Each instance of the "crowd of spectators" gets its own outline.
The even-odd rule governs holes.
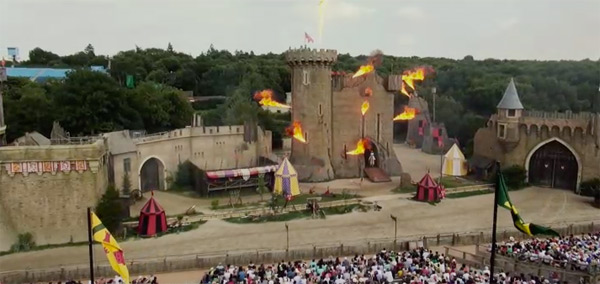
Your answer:
[[[490,283],[490,272],[487,267],[481,270],[458,264],[455,259],[433,251],[421,248],[405,252],[398,252],[383,250],[370,258],[360,254],[349,258],[337,258],[313,260],[308,262],[304,261],[286,262],[282,261],[273,265],[256,265],[252,263],[246,266],[219,265],[210,269],[201,280],[200,284],[235,284],[239,283],[250,284],[332,284],[363,283],[367,284],[388,283],[424,284],[437,283],[469,284]],[[549,279],[504,273],[500,273],[495,277],[503,284],[522,283],[532,284],[559,283],[558,279]]]
[[[600,232],[592,234],[587,234],[580,236],[571,235],[566,237],[557,237],[546,239],[542,239],[536,238],[518,241],[513,238],[506,242],[500,243],[497,247],[497,252],[502,255],[515,258],[521,261],[526,261],[538,263],[543,263],[554,266],[571,270],[584,271],[590,271],[590,269],[598,269],[600,261]]]

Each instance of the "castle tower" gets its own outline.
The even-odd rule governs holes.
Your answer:
[[[6,143],[6,139],[5,135],[6,131],[6,127],[4,117],[3,103],[2,90],[2,82],[7,80],[6,79],[6,70],[3,66],[1,67],[0,68],[0,146],[4,146]]]
[[[497,106],[497,135],[498,139],[506,144],[515,143],[519,141],[519,121],[522,115],[523,107],[520,101],[513,78],[512,77],[507,87],[501,100]]]
[[[292,109],[292,121],[300,123],[306,143],[302,143],[296,139],[292,139],[292,148],[290,160],[296,168],[301,181],[322,181],[334,179],[334,172],[331,164],[332,106],[331,66],[337,61],[337,51],[320,49],[320,50],[303,47],[299,49],[291,49],[286,52],[286,60],[291,69]]]

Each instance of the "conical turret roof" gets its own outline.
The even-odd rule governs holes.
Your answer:
[[[524,109],[523,106],[520,101],[513,78],[512,77],[509,83],[501,100],[497,106],[498,109]]]

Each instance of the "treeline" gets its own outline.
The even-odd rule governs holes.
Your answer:
[[[110,66],[110,77],[97,73],[79,71],[72,74],[63,82],[10,84],[5,104],[16,104],[15,109],[6,106],[9,137],[14,138],[24,131],[35,130],[46,132],[51,125],[47,120],[58,119],[70,132],[86,134],[121,128],[146,129],[150,132],[164,130],[185,125],[194,109],[201,112],[205,123],[209,125],[235,124],[252,119],[273,132],[275,140],[281,137],[290,116],[267,114],[251,101],[253,91],[273,88],[280,101],[291,88],[290,73],[283,55],[273,53],[258,55],[251,52],[218,50],[213,47],[195,57],[177,51],[169,44],[166,49],[153,48],[122,51],[110,58],[96,55],[91,45],[72,55],[62,56],[37,48],[30,52],[29,60],[18,65],[79,68],[94,65]],[[439,121],[445,122],[450,136],[458,138],[463,146],[469,145],[476,129],[482,126],[495,109],[510,78],[514,76],[524,108],[551,111],[599,111],[600,62],[591,60],[573,61],[525,61],[488,59],[475,61],[471,55],[461,59],[402,57],[385,56],[377,71],[380,75],[397,74],[417,66],[431,66],[434,70],[418,88],[419,94],[431,102],[431,88],[437,88],[436,115]],[[367,56],[353,56],[340,53],[334,71],[353,72],[367,60]],[[226,96],[224,101],[206,101],[194,103],[191,109],[178,90],[191,92],[195,96]],[[398,112],[408,99],[398,94],[395,106]],[[125,87],[128,76],[133,77],[136,86],[133,90]],[[38,104],[39,108],[28,107],[21,101],[23,97]],[[396,136],[403,136],[400,124]],[[48,108],[48,113],[38,110]]]

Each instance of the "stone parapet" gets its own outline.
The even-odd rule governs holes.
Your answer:
[[[291,65],[308,64],[334,64],[337,60],[337,51],[332,49],[315,49],[309,48],[305,46],[297,49],[290,48],[285,54],[286,61]]]

